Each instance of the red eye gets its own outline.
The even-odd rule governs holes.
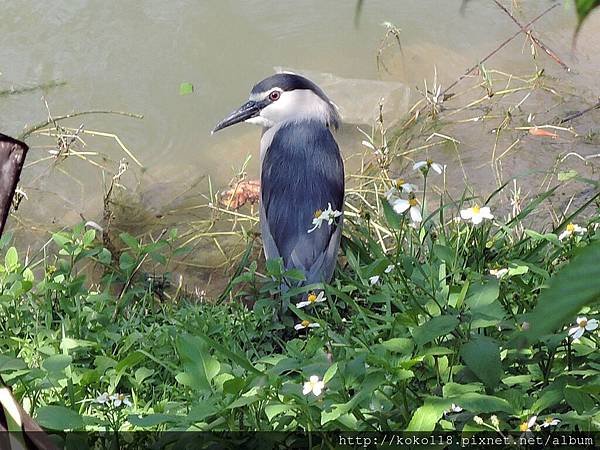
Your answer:
[[[279,91],[274,91],[269,94],[269,99],[272,101],[276,101],[280,98],[280,94],[281,95]]]

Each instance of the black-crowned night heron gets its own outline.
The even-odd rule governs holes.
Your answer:
[[[342,233],[344,194],[344,174],[343,161],[337,144],[331,132],[331,128],[338,129],[340,119],[335,106],[316,84],[304,77],[289,73],[280,73],[264,79],[253,87],[248,101],[218,124],[212,133],[242,121],[260,125],[263,129],[260,145],[261,171],[260,220],[264,251],[267,259],[282,258],[285,269],[299,268],[306,276],[306,284],[330,281],[334,271]]]

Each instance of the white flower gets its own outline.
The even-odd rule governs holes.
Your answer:
[[[390,204],[396,213],[401,214],[409,210],[412,222],[419,223],[422,221],[421,209],[418,207],[418,203],[415,197],[411,196],[408,200],[397,198],[393,198],[388,200]]]
[[[585,331],[592,331],[598,329],[598,321],[595,319],[591,319],[589,320],[585,317],[577,317],[577,325],[569,329],[568,334],[573,340],[578,339],[582,337]]]
[[[489,207],[480,207],[476,205],[475,206],[460,211],[460,215],[463,220],[471,220],[473,224],[477,225],[481,223],[485,219],[493,219],[494,217],[491,212]]]
[[[119,407],[122,405],[128,406],[128,407],[132,406],[132,405],[127,395],[118,393],[117,393],[110,396],[110,401],[111,399],[114,407]]]
[[[380,276],[379,275],[375,275],[369,278],[370,285],[374,285],[379,282],[380,278]]]
[[[587,230],[587,229],[578,225],[572,223],[568,223],[564,231],[559,235],[559,240],[563,240],[570,237],[574,234],[580,234],[578,235],[584,234]]]
[[[294,328],[296,330],[300,330],[308,328],[317,328],[321,326],[317,323],[313,323],[307,320],[303,320],[303,321],[295,325]]]
[[[535,426],[537,418],[537,416],[531,416],[528,421],[520,424],[519,429],[521,432],[525,432],[529,431]]]
[[[489,271],[490,275],[492,275],[499,279],[503,278],[507,273],[508,275],[509,269],[507,268],[502,268],[500,269],[492,269]]]
[[[463,408],[453,403],[452,403],[449,409],[444,412],[445,416],[446,415],[453,413],[459,413],[463,411]]]
[[[558,425],[561,421],[552,417],[548,416],[550,417],[546,417],[544,421],[540,426],[542,427],[540,428],[545,428]]]
[[[474,416],[473,419],[476,424],[481,425],[485,422],[484,421],[480,416]]]
[[[386,192],[386,197],[389,201],[393,197],[397,197],[401,193],[405,193],[409,194],[416,191],[417,187],[416,185],[407,182],[403,179],[395,179],[394,182],[394,186]]]
[[[413,166],[413,170],[421,170],[426,173],[428,172],[431,167],[436,173],[441,174],[445,171],[445,167],[438,163],[433,162],[431,159],[426,159],[428,160],[416,162]]]
[[[303,308],[312,304],[326,301],[326,297],[324,295],[324,291],[321,291],[318,295],[318,296],[313,292],[312,292],[307,296],[307,300],[305,301],[299,302],[296,306],[299,308]]]
[[[319,210],[315,211],[313,221],[312,219],[313,228],[309,229],[308,232],[309,234],[318,228],[320,228],[323,222],[327,222],[331,226],[336,218],[342,215],[342,212],[332,209],[331,203],[328,203],[328,208],[324,210]]]
[[[319,378],[317,375],[314,375],[309,378],[309,381],[305,382],[303,388],[303,395],[307,395],[312,392],[315,396],[319,396],[322,392],[325,387],[325,383],[321,380]]]
[[[107,392],[104,392],[104,393],[98,396],[95,401],[100,404],[106,404],[110,400],[109,395]]]
[[[391,273],[394,270],[395,266],[393,265],[388,265],[384,271],[387,274]]]

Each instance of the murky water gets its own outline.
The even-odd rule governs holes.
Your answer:
[[[47,1],[4,1],[0,34],[0,91],[9,88],[28,88],[53,82],[66,83],[56,87],[0,97],[0,130],[17,136],[24,128],[48,118],[42,95],[54,116],[89,110],[125,111],[144,115],[143,120],[110,115],[83,116],[63,123],[116,134],[145,168],[141,170],[130,160],[130,170],[122,180],[146,210],[130,220],[133,224],[152,218],[160,225],[160,216],[182,203],[205,202],[200,195],[209,188],[205,177],[211,176],[214,189],[223,188],[239,169],[248,155],[253,155],[247,169],[250,178],[256,178],[259,130],[247,124],[210,136],[214,124],[245,99],[253,83],[272,73],[276,65],[312,74],[344,109],[349,122],[371,122],[380,96],[384,95],[395,102],[389,119],[397,118],[420,94],[413,88],[432,78],[435,65],[442,86],[451,82],[518,29],[491,1],[472,0],[461,14],[461,0],[365,0],[359,22],[355,24],[355,2],[308,0],[138,1],[63,0]],[[71,157],[57,165],[54,160],[35,162],[48,156],[50,139],[35,136],[22,184],[29,196],[20,209],[21,228],[65,225],[84,218],[97,220],[102,216],[102,171],[85,161]],[[582,31],[575,54],[571,50],[571,39],[575,24],[574,11],[560,5],[536,24],[538,36],[574,69],[568,74],[543,53],[536,61],[587,104],[580,104],[571,96],[551,112],[559,117],[593,104],[599,94],[600,36],[595,32],[600,24],[600,13],[591,18]],[[597,147],[567,141],[540,143],[530,139],[512,159],[507,158],[503,172],[549,167],[566,146],[575,145],[583,155],[598,153]],[[480,136],[489,136],[488,130],[475,127],[470,131],[455,131],[463,144],[460,171],[449,172],[489,191],[495,185],[489,173],[481,170],[488,157],[481,157]],[[535,72],[528,44],[519,36],[486,65],[519,75]],[[88,146],[79,150],[105,155],[88,157],[115,171],[124,153],[111,137],[85,137]],[[389,72],[377,67],[376,55],[385,31],[382,22],[390,22],[401,29],[402,53],[392,45],[382,55]],[[524,24],[554,2],[517,0],[505,3]],[[346,125],[339,138],[346,155],[360,150],[360,139],[353,124]],[[574,124],[583,133],[592,130],[600,115],[595,111]],[[193,83],[194,93],[180,96],[179,85],[184,82]],[[452,150],[432,154],[448,163],[455,162]],[[534,106],[551,107],[542,98]],[[170,223],[186,221],[190,216],[181,216]],[[367,80],[387,82],[372,85]]]

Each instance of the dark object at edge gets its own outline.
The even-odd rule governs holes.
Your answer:
[[[17,186],[26,156],[28,150],[28,146],[22,142],[0,133],[0,236],[1,236],[8,216],[10,211],[15,190]]]

